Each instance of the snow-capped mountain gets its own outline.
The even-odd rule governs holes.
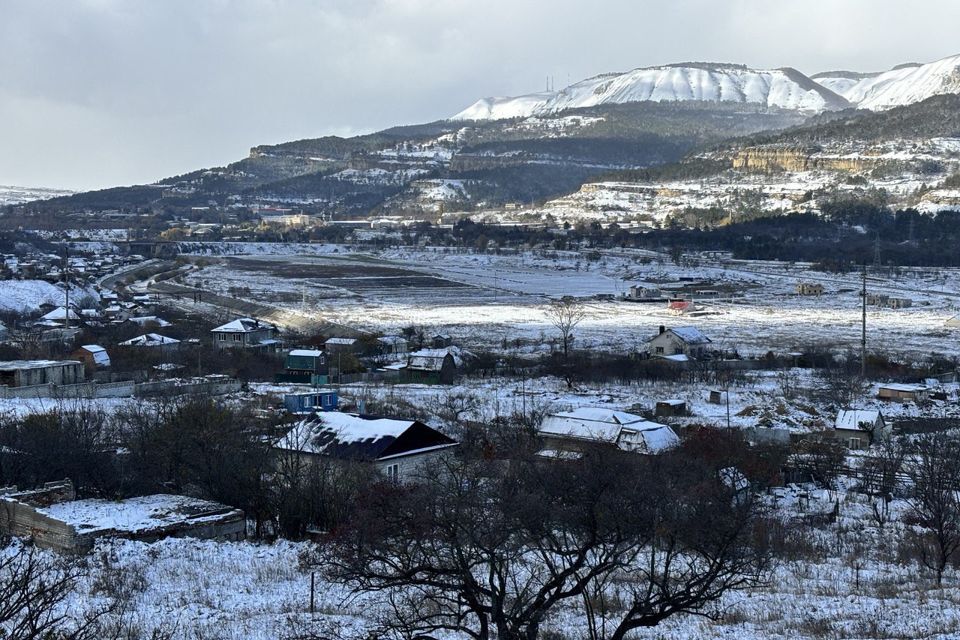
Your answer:
[[[929,63],[904,65],[886,72],[870,74],[856,74],[841,72],[818,74],[813,77],[815,81],[839,94],[859,108],[873,110],[882,110],[919,102],[935,95],[960,93],[960,54]]]
[[[567,109],[646,101],[660,102],[697,101],[747,103],[786,109],[811,112],[839,109],[850,106],[845,99],[794,69],[755,70],[742,65],[687,63],[638,69],[624,73],[605,74],[581,81],[555,92],[546,92],[513,97],[484,98],[454,116],[453,120],[493,120],[555,113]]]

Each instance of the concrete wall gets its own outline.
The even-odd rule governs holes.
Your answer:
[[[175,381],[165,381],[144,383],[136,385],[134,393],[135,397],[148,397],[190,395],[221,395],[241,391],[242,383],[237,380],[226,380],[224,381],[214,381],[179,384]]]
[[[92,382],[88,383],[65,385],[47,384],[19,387],[6,387],[0,386],[0,399],[25,398],[93,398],[116,397],[129,397],[134,395],[135,385],[132,381],[100,384]]]

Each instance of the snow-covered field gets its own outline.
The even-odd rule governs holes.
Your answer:
[[[90,575],[81,581],[68,604],[73,614],[102,607],[111,595],[123,594],[128,602],[123,618],[137,629],[135,637],[151,637],[154,630],[162,630],[179,639],[253,640],[287,638],[313,631],[323,637],[364,638],[381,610],[374,599],[347,599],[344,589],[317,576],[316,613],[309,614],[310,572],[300,561],[310,544],[280,541],[274,544],[170,539],[151,544],[126,541],[101,541],[87,561]],[[881,530],[868,518],[869,507],[854,493],[815,491],[808,511],[828,512],[837,499],[841,506],[839,525],[823,525],[805,528],[809,549],[795,559],[780,559],[765,586],[727,595],[718,606],[721,617],[717,622],[689,615],[676,615],[655,628],[638,630],[632,638],[655,639],[751,640],[845,638],[870,640],[880,638],[955,638],[960,631],[960,583],[955,569],[948,569],[942,589],[933,588],[931,577],[901,553],[902,524],[893,523]],[[562,607],[546,622],[544,630],[556,633],[551,637],[574,640],[585,637],[585,625],[580,611]],[[798,517],[795,495],[787,490],[775,502],[783,518]],[[903,513],[904,503],[894,502],[892,513]],[[793,519],[787,528],[801,526]],[[335,627],[340,635],[328,636]]]
[[[290,312],[371,331],[395,331],[412,324],[448,331],[467,346],[492,346],[517,337],[535,341],[550,338],[555,331],[545,313],[548,300],[567,295],[585,298],[586,316],[576,331],[578,344],[624,352],[639,349],[660,325],[696,325],[710,336],[717,348],[736,349],[745,355],[795,351],[814,344],[842,351],[859,348],[861,313],[858,276],[814,272],[802,265],[723,261],[701,258],[679,266],[654,258],[647,252],[557,252],[504,255],[445,252],[441,250],[391,250],[372,256],[324,246],[323,255],[265,255],[202,267],[187,274],[186,283],[220,291],[250,289],[239,296],[262,302],[276,301]],[[868,340],[869,348],[919,360],[933,353],[950,356],[960,354],[954,331],[944,323],[960,311],[960,270],[941,269],[933,271],[905,270],[898,276],[870,277],[869,292],[912,298],[913,307],[897,310],[868,306]],[[732,291],[730,297],[697,300],[703,312],[695,317],[675,317],[663,303],[633,303],[618,299],[634,283],[682,286],[680,278],[699,281],[703,289]],[[823,283],[827,292],[821,297],[800,297],[793,292],[798,281]],[[614,296],[616,300],[587,299],[597,294]]]

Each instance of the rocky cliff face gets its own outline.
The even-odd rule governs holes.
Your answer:
[[[888,161],[884,157],[865,155],[825,155],[819,147],[789,146],[771,146],[769,147],[747,147],[736,152],[731,159],[731,168],[741,170],[761,173],[815,171],[861,172],[868,171]]]

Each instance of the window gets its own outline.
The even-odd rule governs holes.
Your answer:
[[[659,346],[655,348],[655,352],[658,354],[663,354],[664,352],[664,348]]]
[[[850,449],[860,449],[862,445],[862,440],[859,438],[853,437],[855,438],[849,438],[848,445]]]
[[[387,476],[390,481],[396,484],[400,483],[399,482],[399,464],[392,464],[387,467]]]

